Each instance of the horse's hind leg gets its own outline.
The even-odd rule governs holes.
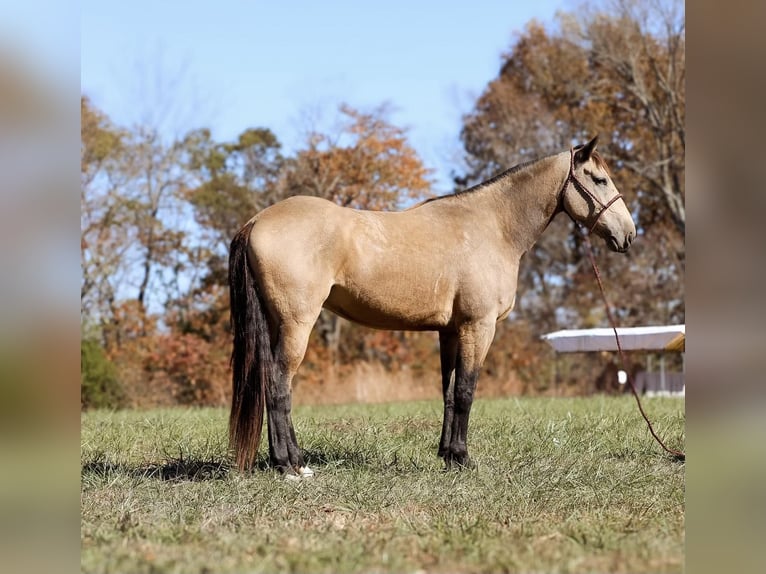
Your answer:
[[[267,417],[270,461],[273,466],[290,475],[310,476],[314,473],[305,465],[303,454],[298,445],[291,417],[291,402],[292,380],[304,357],[309,336],[313,323],[283,322],[279,329],[278,339],[275,350],[276,374],[266,394]]]

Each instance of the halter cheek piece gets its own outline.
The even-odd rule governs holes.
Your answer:
[[[568,175],[558,195],[557,204],[576,224],[577,222],[575,219],[566,209],[563,202],[564,195],[570,183],[582,194],[589,196],[595,203],[601,206],[601,210],[597,212],[592,224],[588,230],[591,234],[601,216],[612,204],[623,197],[619,192],[605,204],[598,199],[592,192],[588,190],[585,186],[577,177],[574,170],[574,148],[570,148],[570,167]]]

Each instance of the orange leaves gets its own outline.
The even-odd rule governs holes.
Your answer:
[[[297,153],[296,157],[287,165],[282,182],[285,196],[300,194],[316,195],[348,207],[379,210],[396,208],[427,196],[430,189],[430,170],[424,167],[416,152],[407,142],[406,131],[391,124],[385,119],[385,108],[380,108],[370,113],[362,113],[344,104],[340,109],[344,122],[339,132],[334,134],[311,133],[307,140],[307,147]]]
[[[266,128],[249,128],[229,143],[214,140],[208,128],[193,129],[184,137],[166,143],[150,125],[125,129],[113,126],[108,117],[82,97],[82,318],[87,331],[93,331],[116,370],[131,405],[224,404],[229,392],[229,335],[226,255],[231,236],[253,213],[293,194],[317,195],[354,208],[392,209],[424,198],[430,191],[430,173],[408,142],[406,131],[389,123],[384,107],[365,113],[344,105],[339,109],[340,127],[335,132],[311,133],[304,148],[285,158],[276,135]],[[407,350],[401,338],[373,334],[362,346],[381,345],[383,355],[395,357]],[[320,371],[338,359],[324,348],[309,352],[308,359],[315,358]],[[358,359],[362,352],[356,343],[344,337],[341,355]]]
[[[145,357],[144,370],[153,376],[158,383],[171,387],[174,398],[178,404],[197,405],[225,405],[228,398],[228,363],[226,355],[198,336],[191,334],[173,333],[156,337],[154,350]]]

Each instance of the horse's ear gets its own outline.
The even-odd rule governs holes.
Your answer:
[[[598,135],[597,135],[586,144],[575,148],[575,152],[574,159],[575,163],[580,164],[584,163],[589,160],[596,147],[598,139]]]

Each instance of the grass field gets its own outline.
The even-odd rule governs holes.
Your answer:
[[[286,481],[268,469],[244,475],[229,469],[226,453],[226,411],[217,409],[93,412],[82,414],[81,562],[84,573],[198,572],[682,572],[684,557],[684,464],[669,460],[651,438],[631,397],[569,399],[528,398],[475,401],[469,432],[469,449],[478,466],[475,470],[445,472],[435,453],[441,424],[441,404],[434,401],[359,406],[303,407],[294,410],[295,432],[317,477],[299,482]],[[674,447],[684,446],[684,400],[656,397],[645,402],[657,430]]]

